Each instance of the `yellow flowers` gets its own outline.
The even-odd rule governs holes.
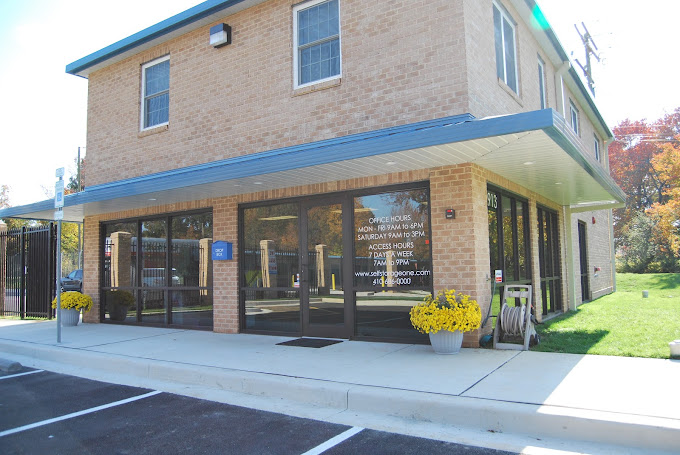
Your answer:
[[[85,313],[90,310],[93,304],[92,298],[89,296],[76,291],[69,291],[61,294],[61,309],[74,309],[78,310],[82,308]],[[56,308],[57,304],[56,296],[52,303],[52,308]]]
[[[481,323],[481,310],[477,302],[468,295],[460,293],[456,294],[455,289],[440,291],[435,297],[427,296],[422,303],[411,308],[410,319],[413,326],[422,333],[436,333],[442,330],[454,331],[458,330],[465,332],[477,329]]]

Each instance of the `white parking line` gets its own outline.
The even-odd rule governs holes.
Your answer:
[[[318,455],[335,446],[357,434],[365,428],[357,427],[352,427],[352,428],[334,437],[314,448],[301,455]]]
[[[153,396],[162,393],[161,391],[153,391],[148,393],[103,405],[54,418],[45,420],[0,432],[0,437],[6,436],[38,427],[64,420],[95,412],[117,406]]]
[[[43,372],[45,370],[35,370],[31,371],[22,373],[19,373],[12,375],[0,377],[0,380],[18,377],[20,376],[29,375],[31,374]]]

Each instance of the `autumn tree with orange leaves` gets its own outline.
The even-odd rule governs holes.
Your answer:
[[[619,270],[631,272],[680,272],[680,107],[674,111],[653,123],[625,120],[613,129],[616,140],[609,146],[609,162],[612,176],[628,196],[625,208],[615,210],[615,235],[617,246]]]

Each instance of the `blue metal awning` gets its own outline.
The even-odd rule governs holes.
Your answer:
[[[88,187],[82,192],[65,196],[64,221],[81,221],[84,216],[290,187],[466,163],[474,163],[574,211],[621,206],[625,200],[625,195],[599,163],[586,153],[582,144],[563,118],[551,109],[480,119],[467,114],[411,124],[257,153]],[[16,217],[34,219],[53,219],[54,208],[52,199],[32,204],[0,210],[0,218]]]

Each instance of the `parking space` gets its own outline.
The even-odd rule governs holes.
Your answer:
[[[355,454],[360,453],[383,454],[501,454],[501,452],[335,424],[245,408],[145,389],[112,384],[44,371],[25,369],[18,374],[0,375],[0,450],[3,454],[77,454],[172,454],[176,453],[235,454]]]

